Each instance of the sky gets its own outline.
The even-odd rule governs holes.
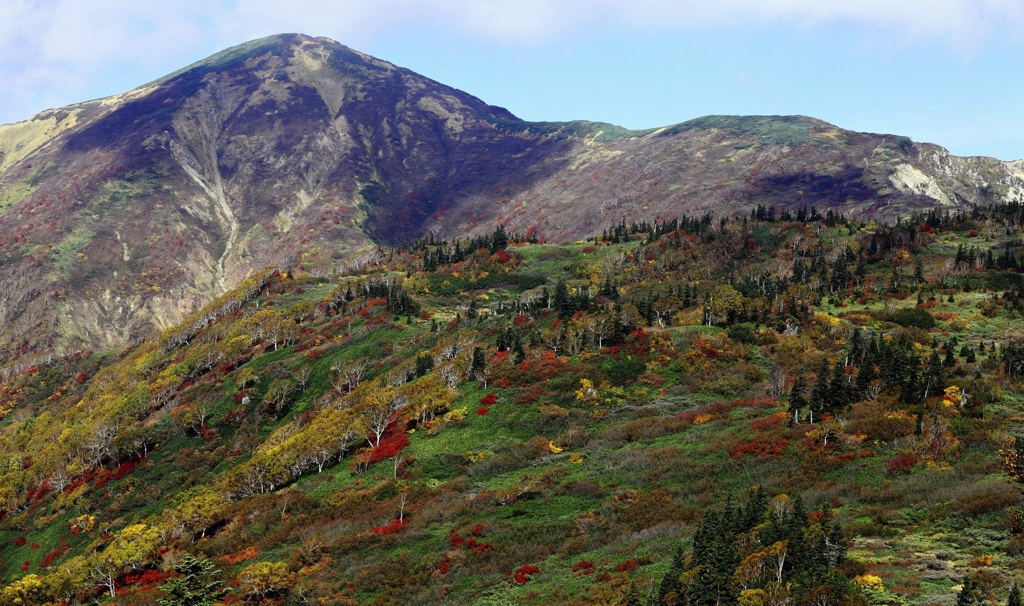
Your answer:
[[[0,0],[0,124],[26,119],[42,110],[127,91],[232,45],[271,34],[293,32],[324,36],[467,92],[528,120],[596,120],[637,129],[668,125],[710,114],[810,115],[851,130],[897,134],[941,145],[960,155],[985,155],[1007,160],[1024,158],[1024,0],[175,0]]]

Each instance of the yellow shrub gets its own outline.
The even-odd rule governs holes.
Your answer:
[[[877,576],[869,574],[866,574],[857,576],[853,579],[853,583],[863,588],[881,591],[884,586],[881,578]]]
[[[714,418],[712,415],[704,413],[705,414],[701,414],[694,418],[693,422],[695,425],[699,425],[707,423],[713,420]]]

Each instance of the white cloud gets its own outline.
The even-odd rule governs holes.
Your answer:
[[[0,4],[0,81],[9,93],[0,106],[0,121],[22,118],[47,104],[72,102],[99,89],[96,82],[121,82],[111,76],[145,73],[153,78],[236,42],[280,32],[298,32],[327,36],[356,48],[368,48],[375,37],[395,27],[418,27],[495,40],[508,44],[532,44],[563,36],[594,36],[622,26],[668,30],[693,27],[772,24],[778,22],[855,24],[869,35],[878,34],[903,44],[939,42],[954,50],[972,50],[1024,28],[1024,3],[1019,0],[422,0],[140,0],[3,0]]]

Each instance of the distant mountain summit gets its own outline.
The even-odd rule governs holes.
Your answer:
[[[234,47],[125,94],[43,112],[28,121],[0,126],[0,282],[0,361],[28,352],[81,347],[116,348],[155,329],[175,324],[188,313],[267,265],[287,265],[327,272],[379,244],[400,244],[428,234],[455,237],[491,231],[498,222],[512,231],[555,240],[579,239],[622,219],[671,217],[686,213],[728,213],[762,203],[779,207],[828,206],[859,217],[892,217],[932,206],[956,208],[1022,198],[1024,194],[1024,165],[987,158],[959,158],[934,145],[915,143],[904,137],[849,132],[812,118],[711,116],[660,129],[639,132],[593,122],[530,123],[470,95],[323,38],[288,33]]]

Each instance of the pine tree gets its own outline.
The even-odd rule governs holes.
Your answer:
[[[160,606],[211,606],[231,590],[222,587],[224,583],[216,578],[220,572],[211,561],[186,554],[174,568],[181,576],[168,581],[159,587],[168,597],[156,600]]]
[[[1010,590],[1006,605],[1007,606],[1022,606],[1021,592],[1019,586],[1014,582]]]
[[[848,404],[848,385],[844,367],[841,361],[836,361],[829,382],[827,399],[829,403],[827,411],[831,413],[839,411]]]
[[[639,590],[636,585],[635,580],[631,579],[630,582],[630,586],[627,595],[625,606],[643,606],[641,596]]]
[[[947,368],[952,367],[956,365],[954,350],[954,346],[952,344],[948,344],[946,348],[946,352],[943,359],[942,366]]]
[[[865,361],[860,367],[855,381],[855,385],[859,396],[863,398],[871,384],[877,377],[872,361]]]
[[[977,595],[977,591],[972,576],[966,576],[963,581],[962,588],[958,595],[956,602],[956,606],[974,606],[980,603]]]
[[[553,296],[551,302],[553,306],[558,314],[559,318],[564,319],[568,318],[572,313],[570,298],[567,285],[565,281],[560,279],[556,284]]]
[[[470,372],[474,375],[485,373],[487,365],[484,349],[480,346],[476,346],[473,350],[471,359]]]
[[[799,374],[794,382],[789,395],[789,401],[788,410],[793,416],[794,424],[798,423],[800,410],[807,406],[807,401],[804,395],[806,391],[806,382],[803,376]]]
[[[818,374],[811,396],[809,403],[812,410],[819,414],[829,409],[829,390],[830,384],[828,362],[824,358],[819,369]]]
[[[669,569],[663,578],[658,591],[656,604],[660,605],[664,604],[666,599],[679,594],[682,588],[681,577],[684,571],[684,555],[681,547],[679,547],[673,556]]]

